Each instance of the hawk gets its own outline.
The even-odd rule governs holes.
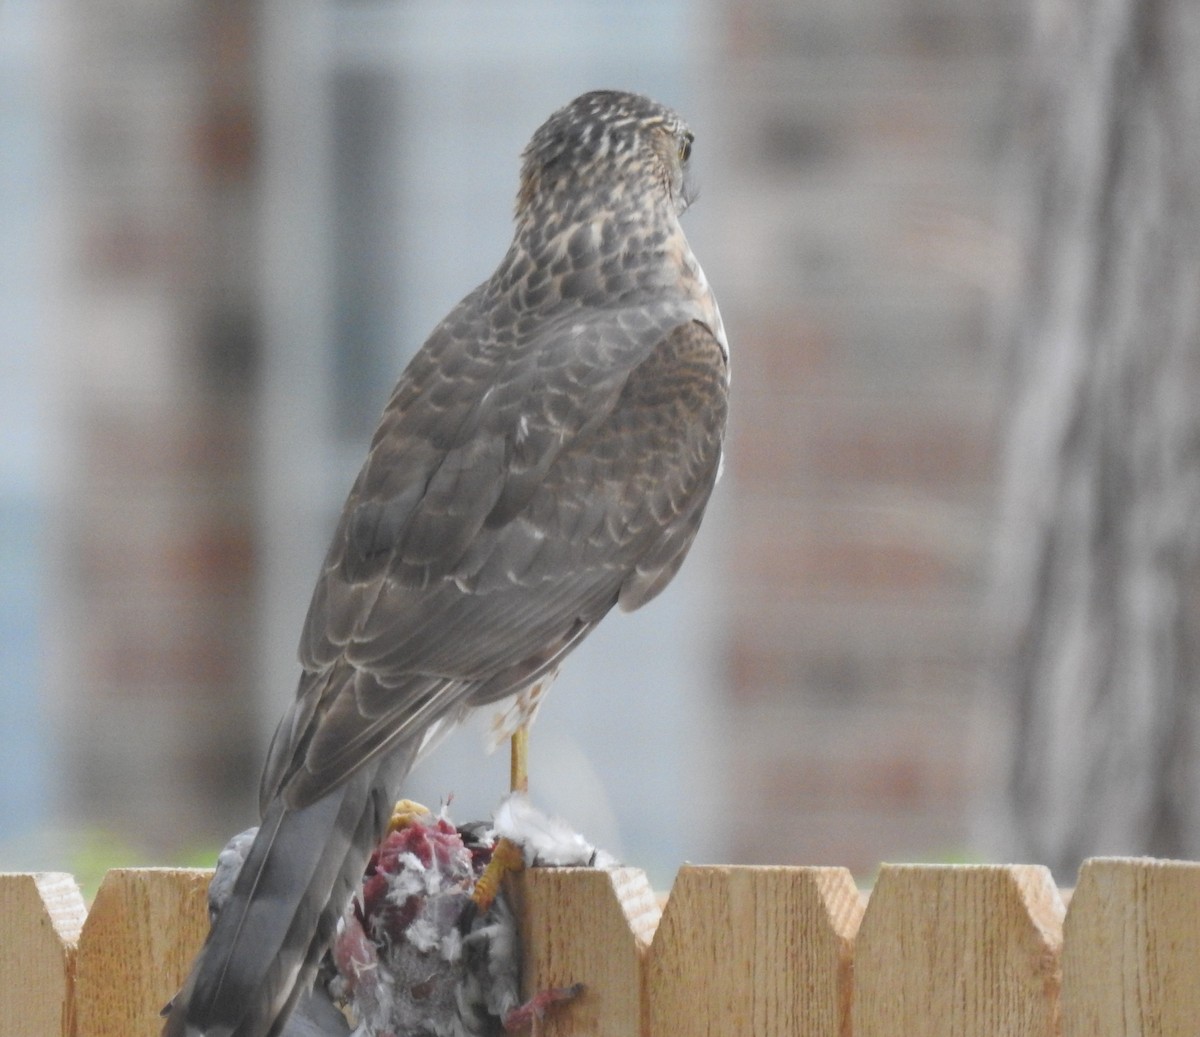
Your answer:
[[[549,117],[523,151],[513,242],[494,274],[463,299],[434,330],[403,373],[384,411],[321,568],[300,641],[300,686],[270,745],[260,788],[262,822],[237,881],[165,1022],[164,1037],[260,1037],[278,1034],[313,975],[387,822],[401,783],[420,753],[473,709],[537,689],[613,607],[636,610],[669,584],[692,544],[721,465],[729,376],[728,346],[716,301],[678,222],[689,201],[684,181],[695,137],[677,113],[644,97],[615,90],[584,94]]]

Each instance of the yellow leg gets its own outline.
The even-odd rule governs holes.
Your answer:
[[[529,732],[527,726],[522,725],[512,734],[510,749],[510,789],[514,792],[527,793],[529,788],[528,767],[528,748]]]
[[[498,893],[501,881],[506,874],[520,870],[523,866],[523,855],[519,846],[506,838],[501,838],[497,842],[491,859],[477,883],[472,895],[480,910],[487,911]],[[510,782],[511,792],[528,793],[528,726],[522,725],[513,734],[510,741]]]
[[[490,860],[477,882],[471,896],[482,913],[488,911],[498,894],[502,880],[507,874],[519,871],[524,867],[523,853],[517,844],[505,838],[501,838],[497,842]]]

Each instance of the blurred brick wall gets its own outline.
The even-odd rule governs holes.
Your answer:
[[[734,353],[726,587],[731,597],[728,723],[734,808],[728,855],[731,861],[844,864],[865,875],[882,859],[956,856],[969,845],[969,810],[993,763],[975,706],[985,681],[984,599],[996,471],[994,437],[1001,366],[990,339],[993,308],[1006,283],[1004,239],[998,228],[1018,30],[1018,5],[966,0],[863,0],[850,4],[779,0],[725,4],[716,115],[723,134],[719,180],[704,200],[720,209],[715,237],[725,248],[704,261],[726,311]]]
[[[158,856],[221,837],[204,826],[215,811],[251,799],[259,757],[248,662],[254,645],[254,513],[249,489],[254,367],[252,5],[212,0],[202,3],[69,0],[61,5],[56,73],[62,110],[64,312],[61,322],[64,380],[76,443],[64,520],[68,615],[61,621],[73,687],[68,708],[69,806],[78,821],[92,821]]]
[[[992,764],[973,701],[985,685],[983,599],[995,482],[994,432],[1001,368],[989,339],[990,306],[1007,279],[998,217],[1019,5],[975,0],[711,1],[718,35],[709,78],[720,141],[702,140],[698,156],[709,232],[701,258],[722,302],[733,343],[733,428],[725,497],[728,676],[727,745],[733,820],[725,860],[846,864],[865,875],[880,859],[958,854],[968,845],[971,798]],[[70,709],[76,813],[121,819],[158,856],[228,834],[208,828],[234,804],[248,813],[261,755],[252,698],[257,562],[251,485],[255,364],[253,4],[67,0],[60,68],[66,122],[69,385],[82,441],[68,517],[74,669],[86,686]]]

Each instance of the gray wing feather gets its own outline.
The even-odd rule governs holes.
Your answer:
[[[289,781],[289,800],[298,805],[320,795],[363,762],[446,714],[519,688],[551,669],[615,603],[633,609],[658,593],[675,574],[695,535],[720,461],[725,415],[726,375],[723,356],[708,327],[689,320],[667,330],[628,371],[586,378],[567,362],[552,368],[564,378],[538,393],[525,412],[529,435],[555,439],[525,453],[519,492],[506,489],[514,442],[491,434],[479,406],[474,407],[476,438],[450,448],[404,525],[355,519],[343,523],[318,586],[305,632],[306,676],[290,722],[285,721],[264,778],[264,800]],[[362,500],[364,489],[378,483],[369,460],[347,512],[353,516],[388,512],[395,502],[412,500],[411,487],[391,485],[392,496]],[[353,580],[344,560],[350,553],[365,556],[355,532],[363,521],[374,553],[387,559],[369,579]],[[377,437],[373,457],[402,449],[386,437]],[[504,520],[490,519],[502,499],[506,510],[520,508]],[[488,397],[502,410],[508,403],[502,387]],[[424,566],[421,580],[412,579],[413,565]]]
[[[297,999],[306,991],[352,892],[360,885],[370,852],[382,836],[401,779],[410,765],[417,747],[410,745],[407,752],[399,751],[360,768],[344,784],[301,809],[292,809],[280,797],[271,802],[227,901],[222,908],[188,978],[169,1010],[163,1037],[191,1037],[198,1034],[224,1034],[235,1037],[279,1035]]]

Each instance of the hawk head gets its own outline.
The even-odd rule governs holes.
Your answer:
[[[612,208],[632,192],[654,191],[680,215],[689,203],[684,177],[695,136],[676,112],[641,95],[619,91],[604,90],[586,93],[552,114],[533,136],[525,150],[517,206],[518,218],[551,205],[558,212],[571,209],[573,200],[589,200]]]

